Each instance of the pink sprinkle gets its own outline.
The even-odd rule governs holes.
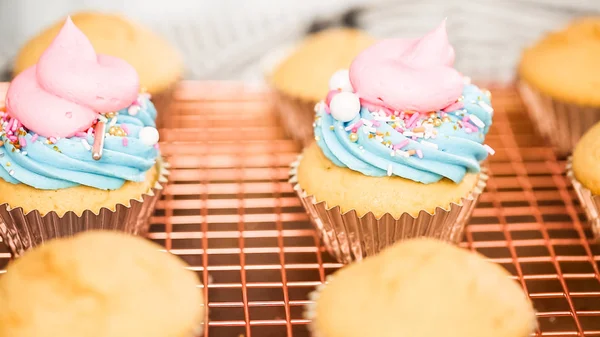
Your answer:
[[[398,144],[394,145],[393,148],[395,150],[401,149],[408,145],[410,141],[408,139],[404,139],[403,141]]]
[[[125,131],[126,134],[129,134],[129,130],[126,124],[121,124],[121,128]]]
[[[464,106],[463,102],[456,102],[443,109],[444,112],[450,112],[462,109]]]
[[[465,127],[469,129],[473,132],[477,132],[478,130],[478,128],[472,124],[468,122],[464,122],[463,125],[463,127]]]
[[[440,114],[440,115],[442,118],[446,116],[446,112],[442,111]]]
[[[416,153],[419,158],[423,158],[423,154],[421,149],[417,149],[416,152]]]
[[[16,142],[18,140],[16,136],[12,135],[8,136],[8,139],[12,142]]]
[[[14,124],[15,119],[11,118],[10,118],[7,125],[6,129],[8,130],[12,130],[13,122]]]
[[[157,143],[158,144],[154,144],[154,148],[158,150],[159,148],[159,144]]]
[[[417,140],[417,137],[416,136],[412,136],[411,139],[413,140]]]
[[[13,134],[14,133],[10,130],[7,130],[6,132],[8,136],[9,134],[9,136]]]
[[[55,137],[50,137],[49,139],[52,144],[53,142],[53,144],[57,142],[55,141],[57,141]]]
[[[20,137],[19,142],[22,147],[26,147],[27,146],[27,142],[25,138],[24,137]]]
[[[410,129],[417,120],[419,117],[419,113],[414,113],[407,122],[406,127]]]
[[[124,137],[123,136],[122,141],[123,146],[126,146],[124,147],[128,146],[128,138]]]
[[[469,116],[467,115],[465,115],[462,120],[464,122],[468,122],[469,120]]]
[[[334,96],[340,92],[339,90],[330,90],[327,95],[325,101],[326,105],[329,106],[331,101]]]
[[[328,114],[330,114],[330,109],[328,105],[326,105],[325,108],[325,112]]]
[[[15,131],[19,128],[19,122],[15,119],[13,119],[12,131],[14,132]]]
[[[396,127],[395,130],[401,133],[405,132],[404,131],[402,128],[398,127]]]
[[[31,142],[33,143],[34,142],[38,139],[39,135],[38,134],[34,134],[31,138]]]
[[[78,137],[82,138],[86,138],[88,135],[87,133],[80,131],[78,132],[77,132],[74,134]]]
[[[354,124],[354,128],[359,128],[364,124],[362,119],[361,119]]]
[[[372,122],[375,127],[379,127],[380,126],[380,122],[375,120],[373,121]]]
[[[386,107],[383,107],[382,105],[381,110],[386,113],[387,116],[389,116],[393,114],[394,112],[390,109]]]
[[[404,119],[405,118],[405,114],[403,110],[402,112],[401,112],[399,117],[401,118],[399,119]]]

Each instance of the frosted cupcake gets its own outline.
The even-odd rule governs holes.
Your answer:
[[[306,317],[312,321],[310,325],[314,337],[359,337],[366,336],[389,337],[405,336],[418,337],[526,337],[535,332],[537,327],[536,316],[532,304],[517,282],[510,279],[510,274],[500,266],[486,260],[483,256],[432,239],[414,239],[395,245],[377,256],[341,269],[330,277],[327,284],[319,287],[318,291],[311,294],[312,303],[307,306]]]
[[[567,164],[567,175],[570,179],[583,208],[584,209],[596,236],[600,236],[600,177],[597,172],[600,168],[600,123],[597,123],[586,132],[577,144],[572,155]]]
[[[577,20],[561,31],[551,33],[524,51],[519,67],[519,86],[522,98],[539,132],[556,150],[559,155],[565,155],[572,151],[580,137],[596,122],[600,120],[600,96],[598,92],[598,79],[600,75],[600,69],[597,65],[600,57],[600,18],[586,18]]]
[[[96,53],[84,34],[68,19],[60,33],[40,58],[38,63],[24,71],[14,79],[8,90],[6,101],[6,112],[1,112],[0,151],[0,219],[3,223],[0,234],[16,255],[51,238],[65,236],[89,229],[113,229],[138,234],[146,233],[148,221],[167,173],[161,160],[157,142],[158,136],[154,120],[156,112],[147,95],[139,93],[139,81],[136,71],[123,60]]]
[[[320,232],[327,247],[341,261],[348,262],[374,254],[396,241],[412,237],[427,236],[454,242],[460,241],[464,228],[485,185],[487,176],[480,164],[493,150],[483,142],[491,124],[493,111],[488,93],[473,85],[453,68],[454,51],[448,42],[444,23],[421,39],[394,39],[382,41],[365,50],[352,63],[346,77],[337,73],[332,79],[343,91],[330,91],[325,101],[317,104],[314,130],[316,142],[306,148],[299,161],[292,165],[291,182]]]

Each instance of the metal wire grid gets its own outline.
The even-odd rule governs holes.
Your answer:
[[[176,102],[161,132],[163,151],[172,165],[171,181],[152,219],[150,238],[185,260],[202,280],[209,307],[206,336],[308,336],[307,322],[302,316],[302,308],[308,301],[308,293],[340,267],[323,249],[288,181],[288,166],[300,149],[293,142],[286,139],[275,118],[269,92],[235,83],[184,82],[176,93]],[[508,269],[527,291],[538,310],[540,326],[537,336],[600,336],[600,245],[594,240],[574,193],[564,176],[564,160],[558,160],[536,135],[515,92],[510,89],[497,89],[494,96],[496,112],[489,142],[497,151],[490,163],[492,174],[485,192],[468,228],[463,246],[481,252]],[[0,265],[5,265],[9,257],[5,251],[0,256]]]

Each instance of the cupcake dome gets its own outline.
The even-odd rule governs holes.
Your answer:
[[[196,274],[185,269],[185,264],[173,255],[160,251],[162,247],[140,238],[114,232],[88,232],[69,239],[56,240],[34,250],[9,265],[7,273],[0,278],[0,337],[111,337],[134,336],[161,337],[187,337],[197,335],[204,317],[204,300]]]
[[[157,94],[167,89],[172,85],[182,76],[183,66],[182,58],[168,42],[149,30],[127,19],[120,15],[91,12],[82,12],[70,16],[74,23],[88,37],[97,53],[109,55],[123,59],[134,67],[139,74],[141,86],[153,94]],[[29,67],[37,63],[40,57],[60,31],[64,20],[59,20],[58,22],[32,39],[22,47],[15,59],[14,71],[15,77]]]
[[[354,58],[364,49],[374,43],[375,39],[358,30],[349,28],[331,28],[310,36],[303,41],[288,58],[283,61],[272,73],[270,81],[274,87],[289,96],[315,103],[323,98],[327,93],[329,80],[332,74],[341,69],[347,69]]]
[[[379,255],[346,267],[333,274],[331,279],[316,295],[316,303],[307,310],[308,318],[313,319],[312,328],[318,337],[352,337],[367,336],[390,337],[402,336],[421,337],[443,336],[450,337],[526,337],[535,330],[536,324],[534,311],[527,297],[518,284],[510,279],[510,274],[499,265],[489,262],[481,255],[433,239],[415,239],[394,245]]]
[[[562,31],[551,33],[534,45],[524,51],[519,68],[519,75],[521,79],[544,94],[565,102],[588,106],[600,107],[600,96],[598,92],[600,85],[600,66],[598,62],[600,58],[600,18],[586,18],[575,21]]]
[[[572,158],[572,168],[574,176],[582,185],[596,195],[600,195],[600,175],[597,173],[600,168],[600,123],[597,123],[585,133],[576,146]]]

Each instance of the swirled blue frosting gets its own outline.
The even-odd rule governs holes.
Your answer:
[[[155,165],[159,152],[155,146],[144,144],[139,138],[140,130],[146,126],[155,127],[156,110],[147,95],[140,95],[137,106],[121,110],[116,116],[107,121],[106,133],[102,158],[96,161],[92,158],[91,149],[95,135],[90,133],[76,137],[49,140],[24,129],[20,129],[19,142],[10,141],[5,132],[7,121],[3,121],[3,129],[0,134],[3,144],[0,148],[0,178],[10,183],[17,184],[22,183],[38,189],[53,190],[83,185],[105,190],[119,189],[127,181],[140,182],[145,180],[146,172]],[[128,131],[125,137],[109,135],[109,127],[114,125]]]
[[[480,172],[480,164],[487,156],[491,149],[483,142],[492,122],[493,113],[489,95],[483,92],[476,85],[466,84],[463,89],[463,95],[454,109],[450,109],[423,114],[411,121],[408,115],[391,115],[361,107],[359,115],[349,122],[343,122],[336,120],[327,112],[323,103],[317,104],[314,131],[316,140],[324,155],[336,165],[356,171],[369,176],[397,176],[426,184],[436,182],[445,177],[457,183],[461,181],[467,172]]]

